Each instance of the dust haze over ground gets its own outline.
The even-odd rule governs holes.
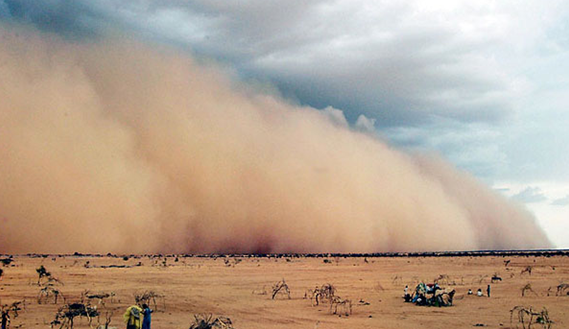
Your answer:
[[[237,83],[212,64],[199,64],[186,53],[114,37],[90,42],[73,42],[25,28],[3,25],[0,29],[0,252],[221,252],[368,252],[391,251],[524,248],[551,247],[550,243],[530,213],[438,158],[404,154],[371,135],[348,127],[342,113],[334,108],[323,111],[294,105],[275,96],[253,91],[253,87]]]

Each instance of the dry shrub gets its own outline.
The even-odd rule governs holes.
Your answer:
[[[284,279],[283,279],[272,286],[272,299],[275,299],[276,296],[281,295],[286,295],[290,300],[290,290]]]
[[[74,319],[77,317],[84,317],[88,319],[89,327],[91,325],[93,318],[98,317],[99,313],[96,308],[84,303],[71,303],[65,305],[59,309],[55,316],[55,319],[51,323],[52,328],[55,326],[60,325],[59,328],[65,328],[72,329],[74,325]]]
[[[333,314],[343,314],[347,316],[352,314],[352,304],[351,300],[347,299],[344,299],[338,296],[334,296],[330,301],[330,312]],[[339,313],[337,312],[340,311]]]
[[[313,289],[308,289],[305,294],[304,298],[309,298],[312,302],[313,306],[319,305],[320,301],[331,301],[335,295],[336,289],[333,285],[328,283],[323,285],[319,287],[317,286]]]
[[[529,291],[536,295],[536,296],[538,295],[532,288],[531,284],[529,283],[527,283],[523,288],[522,286],[521,292],[521,296],[524,297],[526,292]]]
[[[564,295],[563,294],[567,289],[569,289],[569,284],[563,283],[561,283],[561,284],[557,286],[556,296]]]
[[[230,319],[226,317],[221,317],[213,318],[212,314],[207,315],[203,314],[194,315],[194,323],[188,329],[233,329],[232,323]]]
[[[164,311],[165,309],[165,296],[160,294],[153,291],[145,291],[141,294],[135,294],[134,297],[136,304],[140,306],[143,304],[152,305],[153,309],[158,312],[158,306],[157,299],[162,301],[162,309],[160,310]]]
[[[510,325],[513,326],[513,319],[516,314],[518,321],[515,328],[518,328],[518,325],[521,324],[523,329],[531,329],[532,323],[541,324],[543,329],[548,329],[552,327],[553,321],[550,319],[548,311],[545,307],[539,312],[535,311],[532,307],[519,306],[515,306],[510,312]]]

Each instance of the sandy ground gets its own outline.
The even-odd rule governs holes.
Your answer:
[[[152,328],[190,328],[194,314],[205,313],[230,317],[236,329],[283,328],[331,329],[336,328],[466,328],[481,324],[489,328],[510,328],[510,310],[517,305],[531,306],[538,311],[546,307],[554,323],[553,328],[569,328],[569,296],[555,296],[556,286],[562,282],[569,283],[569,258],[560,256],[548,257],[512,257],[490,256],[481,257],[357,258],[328,258],[328,263],[322,258],[185,258],[168,257],[164,267],[162,258],[137,257],[126,260],[112,257],[77,257],[73,256],[38,258],[15,255],[13,264],[3,267],[4,275],[0,283],[0,303],[5,304],[26,298],[26,306],[17,319],[12,319],[11,328],[48,328],[62,302],[38,304],[37,268],[42,265],[65,285],[57,287],[69,302],[80,300],[83,291],[116,293],[114,300],[98,306],[102,313],[113,311],[111,326],[123,329],[122,314],[125,308],[134,302],[133,294],[149,290],[162,294],[166,297],[158,302],[158,309],[153,315]],[[450,277],[440,285],[457,291],[453,307],[421,307],[402,302],[403,288],[407,283],[411,290],[420,279],[430,283],[441,273]],[[337,288],[336,294],[353,301],[353,312],[349,317],[330,314],[328,303],[313,307],[311,301],[303,298],[307,289],[329,282]],[[491,285],[491,297],[466,296],[467,289],[483,288],[484,295],[493,273],[498,273],[504,280]],[[283,278],[290,287],[291,300],[283,295],[271,300],[271,286]],[[100,268],[101,265],[134,265],[140,262],[142,266],[127,268]],[[521,288],[530,282],[535,293],[530,292],[521,298]],[[88,328],[86,319],[75,322],[75,328]],[[519,274],[526,266],[532,266],[532,274]],[[511,261],[506,268],[504,260]]]

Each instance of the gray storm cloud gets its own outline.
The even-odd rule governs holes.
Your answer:
[[[256,92],[234,81],[212,65],[199,64],[185,53],[118,39],[103,39],[89,43],[72,43],[48,34],[5,27],[0,28],[0,223],[0,252],[361,252],[550,247],[550,243],[529,212],[502,197],[440,159],[406,155],[365,132],[349,129],[339,111],[330,107],[325,111],[291,105],[276,97]]]

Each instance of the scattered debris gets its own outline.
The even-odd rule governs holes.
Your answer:
[[[491,278],[491,283],[494,283],[498,281],[502,281],[502,279],[499,275],[498,273],[494,273],[494,274]]]
[[[199,315],[194,315],[194,323],[188,329],[233,329],[232,322],[230,318],[221,316],[222,317],[213,318],[213,315],[197,314]]]

